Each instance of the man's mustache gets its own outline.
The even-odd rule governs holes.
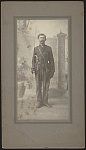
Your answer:
[[[39,41],[42,42],[44,42],[44,40]]]

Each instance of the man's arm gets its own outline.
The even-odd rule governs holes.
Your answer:
[[[35,61],[36,63],[35,56],[35,47],[34,50],[32,60],[32,67],[31,69],[32,75],[35,71]]]
[[[54,59],[51,47],[50,49],[50,65],[51,63],[50,67],[51,65],[50,70],[50,78],[52,78],[54,74],[55,70],[55,66]]]

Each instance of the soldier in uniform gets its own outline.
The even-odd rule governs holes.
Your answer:
[[[50,46],[45,45],[46,37],[47,36],[43,34],[39,34],[38,36],[39,42],[39,46],[35,47],[34,50],[32,61],[32,73],[35,73],[36,85],[37,102],[37,106],[35,107],[39,108],[43,106],[44,105],[48,107],[50,107],[50,105],[48,103],[48,94],[50,82],[50,80],[53,76],[55,71],[54,60],[52,50]]]

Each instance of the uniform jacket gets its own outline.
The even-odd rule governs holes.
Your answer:
[[[46,74],[51,78],[53,77],[55,70],[54,60],[52,50],[50,46],[44,45],[43,47],[40,45],[36,47],[35,46],[32,60],[32,72],[34,69],[35,73],[39,73],[39,70],[43,69],[46,70]]]

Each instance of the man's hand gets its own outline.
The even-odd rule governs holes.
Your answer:
[[[54,73],[52,71],[49,76],[51,80],[52,76],[53,78]]]
[[[31,68],[31,72],[32,74],[35,73],[35,69],[33,68]]]

